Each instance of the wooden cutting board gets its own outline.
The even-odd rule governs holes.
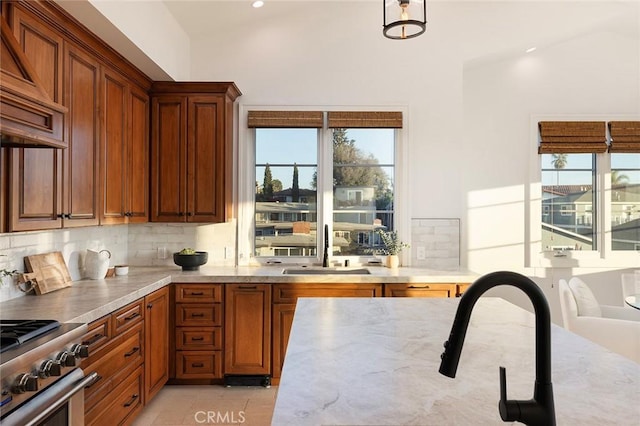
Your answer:
[[[48,293],[63,288],[68,287],[72,285],[72,281],[67,267],[61,252],[53,252],[49,253],[27,256],[24,259],[27,272],[32,272],[36,274],[36,282],[35,289],[37,295]]]

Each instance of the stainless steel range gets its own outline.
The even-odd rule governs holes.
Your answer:
[[[88,347],[80,343],[82,337],[87,331],[87,324],[61,324],[53,320],[0,320],[0,422],[3,426],[16,425],[84,425],[84,402],[83,389],[95,381],[97,373],[85,377],[83,371],[76,366],[79,358],[88,357]]]

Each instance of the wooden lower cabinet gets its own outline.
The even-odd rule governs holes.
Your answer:
[[[144,405],[143,394],[144,381],[143,379],[144,371],[142,366],[139,366],[133,373],[129,375],[121,382],[102,400],[100,404],[87,411],[85,417],[85,425],[89,426],[98,425],[110,426],[117,425],[127,425],[132,423],[135,418],[142,410]]]
[[[455,297],[457,293],[457,289],[456,284],[442,283],[399,283],[397,284],[385,284],[384,295],[386,297],[428,297],[443,298]]]
[[[272,329],[272,375],[273,383],[278,383],[281,374],[294,315],[296,303],[299,297],[379,297],[383,295],[383,285],[370,283],[288,283],[272,285],[273,292]]]
[[[271,285],[265,284],[227,284],[225,290],[225,319],[224,374],[239,375],[269,375],[271,371]]]
[[[144,301],[145,309],[145,349],[144,372],[145,385],[144,389],[145,401],[150,401],[164,385],[168,381],[169,375],[169,287],[165,287],[146,296]]]
[[[175,303],[172,310],[173,314],[173,319],[171,323],[175,325],[172,335],[171,373],[170,377],[171,383],[215,383],[220,382],[223,376],[223,304],[224,284],[197,284],[177,283],[173,285]]]
[[[97,372],[98,380],[85,389],[85,425],[120,425],[131,424],[144,405],[149,402],[168,380],[169,362],[169,315],[170,297],[169,287],[164,287],[113,312],[89,324],[87,333],[83,337],[81,342],[89,347],[89,357],[83,360],[80,366],[86,374]]]
[[[96,371],[99,379],[93,384],[85,389],[85,424],[105,424],[106,419],[101,414],[110,411],[115,400],[118,396],[118,391],[130,377],[140,370],[139,376],[141,381],[138,396],[140,403],[143,404],[143,382],[144,340],[144,327],[141,322],[120,336],[113,338],[109,345],[109,350],[104,352],[102,356],[88,365],[81,365],[86,375]],[[111,425],[120,424],[126,415],[116,421],[110,414],[108,420]]]

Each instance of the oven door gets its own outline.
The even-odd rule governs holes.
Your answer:
[[[40,392],[2,419],[2,426],[9,426],[13,425],[20,426],[40,425],[55,426],[84,426],[84,388],[95,382],[97,376],[95,372],[85,377],[83,372],[80,368],[76,368],[54,383]]]

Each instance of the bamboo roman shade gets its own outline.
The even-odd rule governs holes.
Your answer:
[[[604,121],[544,121],[538,123],[541,141],[538,150],[539,154],[556,153],[603,153],[607,151],[606,124]]]
[[[330,111],[328,114],[328,128],[402,128],[402,112],[382,111]]]
[[[247,123],[249,128],[319,128],[323,127],[323,112],[319,111],[248,111],[248,119]]]
[[[618,153],[640,153],[640,121],[612,121],[608,123],[611,140],[609,148],[609,152]]]

